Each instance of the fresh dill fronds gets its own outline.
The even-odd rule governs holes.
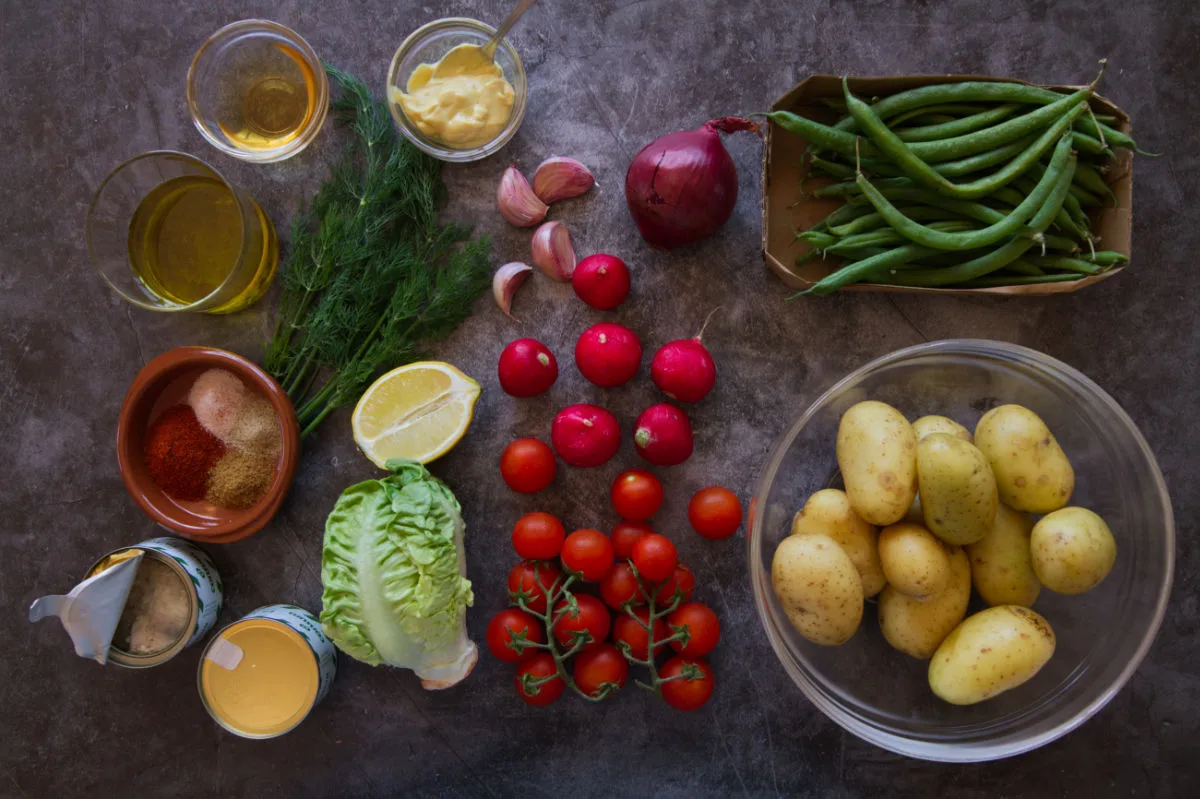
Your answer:
[[[448,335],[462,323],[490,282],[488,239],[472,239],[469,227],[439,223],[437,212],[445,194],[439,163],[396,134],[389,113],[360,80],[327,65],[326,71],[341,91],[331,108],[336,119],[353,133],[352,141],[308,206],[293,222],[291,251],[282,277],[283,289],[275,331],[266,349],[265,366],[292,398],[304,436],[316,428],[333,409],[356,401],[372,379],[382,371],[419,359],[424,346]]]

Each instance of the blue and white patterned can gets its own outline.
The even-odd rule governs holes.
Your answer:
[[[336,676],[337,668],[337,650],[333,643],[324,632],[318,619],[311,612],[295,605],[280,603],[260,607],[247,615],[244,619],[259,618],[277,621],[285,625],[300,635],[308,644],[316,660],[318,669],[318,692],[313,705],[318,704],[327,694]]]

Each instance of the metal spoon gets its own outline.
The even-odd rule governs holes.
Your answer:
[[[521,0],[504,20],[496,31],[481,49],[482,55],[489,61],[493,61],[500,41],[504,36],[516,23],[526,10],[532,6],[535,0]]]

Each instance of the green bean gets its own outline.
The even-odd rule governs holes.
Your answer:
[[[864,195],[893,228],[906,237],[919,244],[945,250],[967,250],[988,246],[1021,231],[1027,222],[1042,206],[1058,181],[1058,177],[1071,158],[1071,137],[1065,131],[1056,147],[1049,166],[1032,192],[1010,213],[988,227],[967,232],[943,232],[910,219],[901,212],[860,173],[856,180]]]
[[[844,78],[843,88],[848,107],[878,148],[892,158],[910,177],[947,195],[962,199],[977,199],[991,193],[1025,171],[1070,128],[1072,121],[1085,107],[1077,98],[1074,106],[1069,108],[1032,144],[1000,170],[968,183],[956,184],[941,176],[916,154],[915,145],[911,147],[898,139],[878,118],[870,107],[850,94],[847,82]],[[970,134],[959,139],[981,136],[983,134]],[[1040,108],[1038,113],[1057,106]],[[1070,98],[1074,98],[1082,93],[1078,92]],[[1011,123],[1001,123],[997,128]],[[1028,115],[1018,119],[1028,119]]]
[[[854,157],[856,136],[787,111],[777,111],[764,114],[771,122],[779,125],[783,130],[803,138],[809,142],[811,147],[832,151],[850,157]],[[875,149],[869,146],[859,148],[863,155],[875,155]]]
[[[951,137],[969,133],[991,125],[1009,117],[1018,110],[1019,106],[1015,104],[1005,104],[942,124],[908,128],[897,132],[900,139],[907,142],[922,142]],[[887,121],[890,127],[895,128],[897,123],[893,120]]]
[[[1009,161],[1014,156],[1020,153],[1037,140],[1037,135],[1032,135],[1003,146],[958,160],[929,164],[933,170],[945,177],[956,177],[968,174]],[[890,162],[876,159],[860,159],[865,170],[887,177],[903,176],[903,172]],[[829,170],[833,176],[845,179],[853,177],[854,171],[852,166],[820,160],[831,165],[837,170]],[[814,165],[819,159],[813,158]]]
[[[1079,202],[1081,206],[1085,208],[1096,207],[1103,205],[1102,201],[1088,190],[1077,184],[1073,183],[1070,188],[1070,192]]]
[[[831,211],[822,221],[829,227],[847,223],[861,216],[874,212],[873,207],[863,199],[857,199]]]
[[[1015,208],[1034,187],[1035,182],[1023,175],[1013,181],[1012,185],[1020,189],[1019,191],[1006,187],[993,194],[992,198]],[[1058,212],[1053,224],[1067,233],[1081,240],[1086,237],[1087,225],[1081,227],[1072,217],[1065,207]],[[1047,236],[1045,242],[1047,247],[1054,249],[1067,249],[1071,251],[1079,249],[1078,245],[1068,239],[1063,240],[1070,243],[1071,247],[1061,247],[1051,243],[1056,237]]]
[[[1042,256],[1033,261],[1040,267],[1045,267],[1088,275],[1098,274],[1106,270],[1107,268],[1085,260],[1060,256]]]
[[[840,240],[838,236],[825,232],[813,229],[809,229],[799,234],[796,238],[809,244],[816,249],[824,249],[836,243]]]
[[[813,155],[810,162],[813,167],[833,177],[844,179],[853,179],[854,175],[854,168],[848,165],[838,163]]]
[[[839,236],[853,235],[883,226],[887,222],[880,213],[874,211],[842,225],[830,227],[829,232]],[[899,209],[910,218],[925,221],[947,221],[947,213],[952,213],[940,208],[933,207],[926,205],[914,205]]]
[[[1085,133],[1074,131],[1073,136],[1076,149],[1086,154],[1097,155],[1111,156],[1112,152],[1110,148],[1105,146],[1099,139]],[[1080,119],[1086,118],[1081,116]]]
[[[894,128],[919,116],[929,113],[955,115],[971,115],[987,110],[988,106],[964,104],[944,104],[924,107],[903,113],[894,117],[885,118],[889,126]],[[843,98],[838,98],[843,111],[845,111],[845,104]]]
[[[1038,276],[1046,274],[1040,267],[1021,258],[1018,258],[1007,265],[1005,269],[1021,275],[1032,276]]]
[[[1111,251],[1097,251],[1088,257],[1091,262],[1101,266],[1112,267],[1127,264],[1129,260],[1127,256],[1121,253],[1109,250]]]
[[[846,237],[823,249],[826,254],[838,254],[842,251],[865,247],[892,245],[905,243],[906,237],[898,230],[890,227]],[[976,226],[968,220],[952,220],[934,223],[929,228],[935,232],[948,234],[970,230]]]
[[[825,185],[813,191],[815,197],[839,197],[856,196],[861,194],[861,190],[853,180],[844,182]],[[897,177],[877,180],[876,187],[909,188],[915,185],[909,177]]]
[[[1077,185],[1096,195],[1108,198],[1114,208],[1118,204],[1116,196],[1101,176],[1091,164],[1081,162],[1077,166],[1075,180]]]
[[[918,286],[945,286],[975,279],[1003,268],[1022,255],[1035,244],[1031,239],[1016,237],[988,253],[957,265],[938,269],[918,270],[892,275],[873,273],[870,277],[883,283]],[[1044,233],[1061,207],[1070,187],[1076,160],[1075,154],[1071,153],[1067,164],[1058,175],[1053,191],[1030,221],[1029,225],[1035,232]]]
[[[1068,282],[1082,279],[1082,275],[1071,273],[1061,273],[1059,274],[1045,274],[1033,276],[991,276],[965,281],[957,286],[963,288],[986,288],[1063,282]]]
[[[909,244],[848,264],[820,280],[808,289],[795,293],[792,297],[810,294],[824,295],[861,280],[865,277],[876,272],[897,267],[911,260],[932,254],[938,251],[917,245]]]
[[[890,127],[898,132],[910,128],[914,128],[946,124],[956,121],[959,118],[946,114],[931,114],[923,113],[912,117],[909,121],[915,124],[908,126],[899,126],[888,122]]]

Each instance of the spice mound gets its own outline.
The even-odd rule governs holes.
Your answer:
[[[152,479],[168,496],[181,501],[206,501],[219,508],[242,509],[251,507],[265,495],[273,481],[282,444],[282,429],[280,419],[267,399],[249,389],[238,376],[225,369],[209,369],[196,379],[187,392],[187,403],[170,408],[152,424],[147,436],[145,458]]]
[[[186,635],[191,617],[191,599],[181,577],[168,566],[150,557],[144,557],[139,565],[113,639],[113,645],[122,651],[139,656],[152,655],[172,647]]]

